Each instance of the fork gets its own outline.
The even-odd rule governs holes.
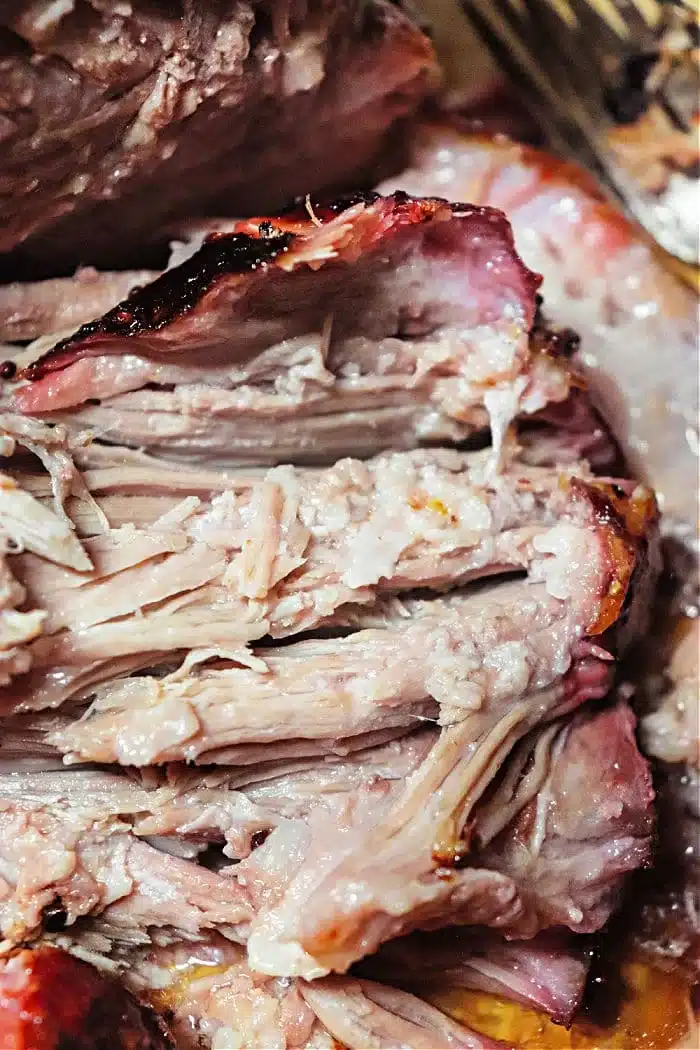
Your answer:
[[[697,263],[700,222],[700,171],[699,118],[700,72],[697,59],[700,41],[697,0],[461,0],[466,14],[511,79],[524,93],[554,149],[577,160],[597,174],[604,186],[665,249],[686,262]]]

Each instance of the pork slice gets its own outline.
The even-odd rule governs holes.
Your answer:
[[[582,999],[592,958],[592,949],[580,945],[576,937],[551,930],[526,941],[507,940],[495,933],[456,927],[429,933],[418,933],[386,943],[377,955],[361,963],[361,973],[421,993],[453,988],[481,991],[545,1012],[558,1024],[570,1025]]]
[[[81,766],[66,770],[43,739],[61,719],[43,715],[6,721],[0,748],[0,798],[47,807],[86,808],[105,821],[117,817],[137,836],[154,842],[165,851],[193,856],[210,843],[222,844],[224,855],[238,860],[249,855],[259,836],[263,837],[282,822],[307,818],[312,809],[334,803],[351,792],[380,782],[390,786],[400,782],[417,767],[432,745],[434,732],[427,728],[404,738],[344,756],[330,756],[283,765],[271,763],[264,769],[217,769],[189,771],[186,767],[147,768],[140,772]]]
[[[478,851],[478,862],[510,875],[518,882],[526,908],[517,932],[530,937],[538,928],[562,925],[583,933],[595,932],[603,926],[617,905],[624,874],[649,864],[654,826],[653,791],[648,764],[640,753],[635,738],[635,717],[625,701],[597,712],[580,714],[550,738],[543,750],[537,753],[544,740],[524,743],[532,768],[514,790],[508,778],[476,819],[474,836],[489,839]],[[546,775],[535,796],[519,807],[533,787],[528,782],[540,767]],[[506,831],[490,838],[513,804],[520,810]],[[526,757],[515,755],[516,764]]]
[[[45,945],[35,949],[19,951],[0,963],[0,1044],[8,1049],[57,1050],[68,1045],[77,1050],[173,1050],[174,1045],[164,1024],[148,1006],[137,1001],[120,983],[70,954]]]
[[[373,169],[392,125],[415,109],[435,80],[435,57],[427,39],[399,9],[380,0],[365,5],[349,0],[330,5],[317,0],[292,8],[275,0],[220,9],[211,3],[189,11],[137,1],[127,8],[91,3],[82,8],[11,1],[2,8],[4,74],[8,86],[4,132],[2,252],[16,248],[11,265],[42,274],[64,273],[85,262],[103,266],[142,265],[144,250],[161,242],[173,221],[213,212],[240,215],[280,206],[300,192],[357,183]]]
[[[517,246],[527,264],[543,275],[547,315],[557,324],[573,327],[581,337],[580,364],[600,410],[621,445],[634,475],[647,480],[658,493],[667,524],[685,542],[696,547],[698,532],[698,383],[697,303],[693,292],[677,280],[628,220],[602,198],[599,189],[583,170],[526,146],[465,135],[456,127],[424,126],[415,136],[411,168],[383,186],[385,192],[398,185],[412,193],[439,193],[505,209],[513,225]]]
[[[572,494],[557,471],[529,468],[511,455],[504,475],[490,475],[488,453],[457,454],[436,451],[387,455],[366,463],[348,459],[322,471],[277,468],[256,478],[230,476],[225,491],[208,499],[197,496],[197,474],[188,490],[186,475],[171,485],[169,468],[149,471],[143,482],[181,496],[179,504],[164,500],[161,514],[149,530],[128,525],[102,532],[83,541],[94,568],[93,574],[62,572],[39,558],[20,558],[15,565],[30,593],[52,611],[49,627],[80,629],[143,609],[179,590],[193,590],[223,576],[222,558],[226,559],[224,583],[230,589],[233,615],[236,601],[253,606],[275,636],[310,628],[341,604],[372,599],[376,590],[399,590],[427,586],[442,588],[501,569],[520,568],[531,559],[533,535],[571,509]],[[201,565],[200,576],[187,580],[190,565]],[[128,570],[143,576],[139,588],[134,588]]]
[[[26,283],[18,282],[0,286],[0,341],[7,342],[34,340],[52,333],[70,332],[110,310],[136,287],[150,282],[158,275],[153,271],[99,272],[88,266],[77,271],[74,277]]]
[[[34,937],[52,914],[59,923],[70,926],[81,917],[98,915],[115,939],[135,931],[143,938],[158,930],[180,931],[180,936],[196,939],[201,931],[215,927],[232,930],[249,919],[249,905],[235,881],[160,851],[134,837],[126,823],[105,817],[89,798],[80,805],[42,804],[9,796],[0,799],[0,820],[3,882],[0,892],[0,926],[5,950]]]
[[[407,448],[432,439],[462,439],[490,424],[497,446],[514,415],[534,412],[567,396],[570,378],[565,362],[529,346],[538,278],[519,262],[505,217],[493,210],[399,195],[345,198],[329,206],[311,205],[307,211],[235,224],[232,232],[214,235],[192,256],[24,369],[11,402],[21,411],[84,426],[110,441],[157,451],[161,456],[189,456],[219,462],[338,458],[349,451],[367,456],[387,444]],[[142,428],[144,412],[149,414],[148,433]]]

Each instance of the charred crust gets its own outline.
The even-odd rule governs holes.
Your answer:
[[[140,289],[135,289],[115,307],[100,318],[88,323],[18,374],[20,379],[33,381],[66,367],[92,352],[99,353],[100,338],[125,339],[159,331],[189,314],[216,284],[227,277],[244,277],[273,263],[284,253],[290,253],[290,268],[293,268],[293,253],[297,241],[313,238],[313,230],[359,204],[379,208],[374,246],[384,237],[390,236],[401,228],[453,217],[492,227],[493,236],[501,239],[521,270],[526,298],[536,293],[542,278],[524,265],[515,248],[512,227],[502,212],[491,207],[449,202],[439,197],[414,197],[400,190],[385,198],[374,192],[361,192],[318,203],[306,197],[295,202],[291,210],[274,218],[256,218],[240,224],[236,233],[213,232],[192,257]],[[574,337],[566,329],[566,335],[548,336],[549,353],[563,353]]]
[[[293,243],[294,235],[273,229],[270,234],[261,229],[259,237],[239,233],[209,237],[197,253],[178,267],[166,272],[143,289],[136,291],[99,319],[85,324],[74,334],[56,345],[50,352],[23,371],[22,378],[34,380],[57,368],[63,367],[75,348],[88,343],[97,336],[128,337],[163,328],[191,311],[206,293],[224,276],[251,272],[271,263]]]
[[[5,380],[12,380],[17,372],[17,367],[15,362],[10,359],[0,363],[0,379]]]

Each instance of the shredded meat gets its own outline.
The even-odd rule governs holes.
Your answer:
[[[552,279],[557,325],[543,320],[538,277],[518,258],[509,224],[499,210],[398,192],[306,201],[272,218],[191,222],[167,269],[111,306],[116,281],[130,288],[132,273],[90,277],[106,309],[88,320],[88,295],[66,304],[65,289],[87,290],[86,276],[20,290],[9,332],[39,337],[4,368],[0,532],[7,537],[5,621],[37,628],[8,641],[0,708],[0,952],[12,957],[27,942],[47,941],[121,974],[131,992],[166,1012],[182,1048],[474,1047],[496,1048],[416,997],[431,993],[436,974],[534,1006],[569,1025],[581,999],[589,961],[579,935],[601,931],[618,905],[628,875],[648,864],[654,832],[654,794],[625,693],[609,698],[619,662],[646,636],[660,563],[658,511],[652,491],[617,474],[626,436],[613,440],[579,377],[577,339],[558,312],[562,274]],[[246,53],[227,47],[228,59],[251,73],[268,38],[277,40],[276,73],[290,73],[290,55],[312,18],[317,36],[306,40],[294,75],[309,72],[309,47],[323,49],[353,4],[303,0],[273,7],[282,24],[258,24]],[[69,4],[43,23],[17,4],[12,32],[87,73],[95,49],[71,50],[78,9]],[[94,209],[77,198],[59,220],[50,188],[40,183],[25,247],[31,255]],[[82,42],[111,24],[115,57],[147,8],[136,2],[128,14],[92,0],[80,5]],[[347,62],[379,10],[385,28],[409,25],[399,11],[372,0],[344,45]],[[217,112],[233,74],[216,79],[215,104],[194,97],[189,115],[168,113],[167,128]],[[169,15],[148,9],[156,30],[134,53],[157,70]],[[648,712],[641,731],[669,755],[668,710]],[[191,90],[213,27],[202,11],[192,69],[179,72]],[[47,332],[72,308],[83,322],[72,334],[49,340]],[[474,160],[459,139],[448,148],[457,180]],[[173,201],[166,186],[150,220],[155,236]],[[123,174],[136,202],[150,161]],[[333,74],[323,66],[318,83],[288,89],[313,99]],[[445,133],[432,130],[424,148],[432,167]],[[150,74],[133,70],[117,106]],[[154,128],[141,157],[168,135]],[[689,673],[678,663],[674,677],[680,690]],[[151,125],[143,109],[130,132]],[[88,241],[99,246],[110,218]],[[242,33],[246,4],[232,20]]]

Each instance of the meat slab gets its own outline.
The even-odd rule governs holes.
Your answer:
[[[30,550],[13,559],[14,572],[35,606],[46,611],[42,639],[32,650],[35,672],[3,700],[5,711],[56,706],[68,699],[88,695],[100,682],[183,656],[192,649],[238,655],[255,670],[266,671],[265,657],[244,652],[245,645],[266,635],[278,639],[340,621],[341,612],[419,588],[440,590],[526,567],[543,556],[535,548],[560,519],[593,526],[605,488],[592,483],[584,464],[577,479],[564,471],[528,466],[510,446],[503,454],[500,474],[493,474],[491,451],[472,453],[437,450],[395,453],[365,462],[347,459],[323,470],[283,467],[264,472],[222,475],[181,470],[142,460],[84,472],[91,505],[76,499],[70,508],[82,507],[76,530],[83,533],[83,557],[95,567],[90,571],[60,569]],[[20,473],[17,482],[35,489],[44,509],[52,496],[48,479]],[[642,490],[628,505],[643,507]]]
[[[512,222],[518,248],[525,261],[543,275],[547,317],[561,325],[573,326],[582,339],[578,361],[593,399],[619,443],[631,474],[653,484],[661,502],[665,557],[673,589],[670,612],[665,597],[655,611],[655,653],[662,657],[650,671],[646,659],[638,662],[636,678],[644,716],[640,729],[647,753],[659,760],[658,779],[664,813],[663,828],[683,828],[667,837],[642,940],[675,959],[685,957],[697,978],[700,949],[695,866],[681,855],[689,842],[694,857],[700,837],[695,788],[690,806],[682,784],[696,784],[698,755],[698,653],[700,649],[698,566],[700,507],[698,476],[698,337],[697,296],[681,282],[632,224],[603,197],[588,173],[532,148],[467,134],[452,121],[424,126],[414,137],[410,168],[381,187],[385,193],[397,185],[413,193],[442,192],[504,209]],[[670,885],[666,901],[663,896],[663,877]],[[565,446],[573,444],[565,425]]]
[[[196,253],[30,364],[22,372],[11,403],[18,410],[91,430],[103,439],[175,458],[193,458],[216,464],[328,460],[432,442],[462,440],[491,426],[497,450],[512,419],[566,399],[570,385],[569,369],[554,344],[530,346],[539,278],[524,266],[514,250],[510,226],[499,211],[397,194],[387,197],[364,195],[277,216],[232,224],[230,232],[211,235]]]
[[[50,941],[122,972],[130,990],[166,1012],[179,1046],[207,1046],[496,1048],[422,1001],[435,974],[535,1006],[568,1025],[581,999],[589,961],[579,935],[599,932],[618,906],[628,875],[650,863],[655,797],[627,699],[609,697],[618,663],[646,633],[660,564],[658,508],[649,488],[611,473],[618,451],[580,379],[575,332],[544,320],[539,277],[521,261],[502,211],[398,191],[305,200],[272,217],[196,223],[164,272],[132,287],[133,272],[92,277],[105,311],[50,342],[42,329],[62,323],[63,284],[15,288],[14,338],[39,336],[4,368],[1,429],[8,524],[9,615],[38,618],[0,695],[0,952],[11,957],[27,942]],[[286,50],[315,10],[315,43],[306,37],[302,67],[342,26],[353,5],[318,2],[258,23],[242,66],[254,67],[269,36],[288,72]],[[81,198],[58,217],[42,186],[32,206],[48,208],[22,236],[32,257],[86,213]],[[12,30],[68,60],[73,11],[56,11],[42,29],[18,8]],[[373,0],[344,43],[348,63],[372,17],[417,37],[399,10]],[[407,178],[418,181],[444,161],[435,129]],[[114,15],[95,2],[81,7],[87,35]],[[176,205],[165,187],[151,218],[153,237]],[[643,733],[670,736],[663,711],[648,716]],[[289,93],[317,96],[332,73],[323,64],[317,81]],[[135,203],[149,164],[124,173]],[[120,33],[145,14],[138,3],[119,23]],[[129,293],[113,306],[109,299],[122,279]],[[199,13],[203,42],[212,25]]]

